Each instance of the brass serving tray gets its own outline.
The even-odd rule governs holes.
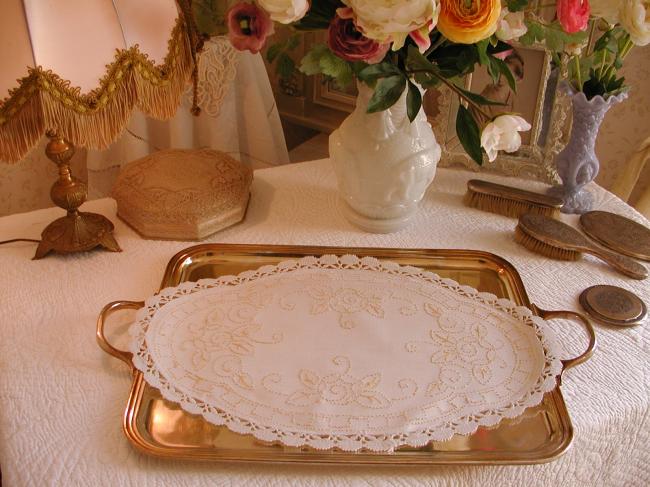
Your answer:
[[[245,461],[283,463],[427,465],[440,464],[530,464],[547,462],[558,457],[571,445],[573,429],[559,386],[545,395],[541,404],[527,410],[521,417],[503,421],[493,428],[480,428],[471,436],[456,435],[449,441],[431,443],[422,448],[402,447],[391,453],[325,451],[266,443],[248,435],[237,434],[184,411],[177,405],[162,398],[159,391],[145,382],[142,373],[132,367],[131,353],[114,348],[104,337],[104,322],[108,314],[118,309],[142,307],[143,302],[117,301],[105,306],[97,321],[97,340],[102,349],[125,362],[132,368],[133,381],[123,420],[124,433],[136,448],[148,454],[166,458],[220,461]],[[544,318],[568,318],[578,320],[585,326],[590,338],[586,351],[578,357],[563,361],[564,370],[587,360],[594,350],[596,342],[594,331],[588,320],[580,314],[567,311],[544,311],[531,304],[520,277],[512,265],[500,257],[486,252],[465,250],[396,249],[204,244],[188,248],[172,258],[167,267],[161,288],[177,285],[182,282],[233,274],[292,258],[327,254],[369,256],[423,268],[486,292],[510,299],[529,308]]]

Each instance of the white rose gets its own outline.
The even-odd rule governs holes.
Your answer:
[[[510,153],[519,149],[521,145],[521,140],[520,131],[527,131],[531,129],[531,125],[521,117],[513,115],[501,115],[486,125],[481,134],[481,145],[486,152],[490,162],[496,160],[498,150],[503,150]]]
[[[406,1],[384,0],[342,0],[345,4],[353,9],[357,26],[361,29],[366,36],[381,43],[392,42],[394,51],[400,48],[404,45],[407,36],[412,32],[419,31],[428,37],[430,31],[437,23],[439,11],[439,0],[412,0]]]
[[[615,24],[619,22],[619,14],[622,6],[623,0],[590,0],[591,14],[594,17],[602,18],[611,24]]]
[[[624,0],[620,13],[620,22],[624,29],[630,34],[630,38],[635,45],[644,46],[650,43],[650,0]]]
[[[272,20],[276,21],[283,24],[289,24],[303,18],[309,9],[309,4],[308,0],[258,0],[259,5],[268,12]]]
[[[501,12],[496,33],[497,38],[504,41],[516,40],[527,32],[527,27],[524,22],[524,11],[516,12],[509,12],[507,8],[503,8]]]

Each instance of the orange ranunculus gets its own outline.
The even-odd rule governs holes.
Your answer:
[[[501,0],[441,0],[439,19],[436,27],[445,37],[453,42],[465,44],[472,44],[487,38],[493,34],[497,29],[501,8]]]

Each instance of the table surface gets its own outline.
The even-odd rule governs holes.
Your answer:
[[[140,300],[156,292],[168,260],[191,242],[145,241],[115,216],[115,201],[105,198],[87,203],[82,209],[106,214],[116,225],[115,235],[123,249],[123,253],[96,252],[31,261],[34,244],[16,243],[0,247],[0,331],[0,465],[5,485],[122,485],[143,487],[157,485],[476,485],[552,485],[636,485],[650,485],[650,328],[646,325],[620,330],[597,325],[599,348],[591,360],[566,373],[561,387],[576,431],[573,446],[564,456],[550,464],[514,467],[510,466],[387,468],[206,464],[155,459],[136,452],[121,431],[121,419],[132,379],[125,365],[99,351],[94,335],[97,314],[106,302],[121,299]],[[512,240],[516,220],[463,207],[462,200],[467,181],[477,174],[440,168],[412,227],[390,235],[367,234],[352,227],[341,213],[330,163],[325,160],[256,171],[248,213],[244,222],[209,238],[209,242],[421,248],[467,248],[493,252],[508,259],[519,270],[532,302],[546,309],[579,309],[577,298],[582,289],[595,284],[613,284],[632,290],[650,304],[650,285],[622,277],[589,255],[578,262],[554,261],[529,252]],[[19,237],[38,238],[42,229],[62,210],[50,209],[0,218],[0,240]],[[597,209],[617,212],[648,225],[648,221],[620,200],[596,185],[591,186]],[[586,340],[577,327],[563,326],[557,331],[572,356],[580,352]],[[541,190],[542,184],[481,174],[481,178]],[[122,344],[129,319],[123,315],[111,340]],[[561,217],[575,226],[576,216]]]

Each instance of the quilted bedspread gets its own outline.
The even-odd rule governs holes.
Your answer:
[[[132,378],[126,366],[100,351],[94,338],[97,314],[106,302],[121,299],[143,300],[157,291],[168,259],[191,243],[144,240],[115,216],[115,201],[104,199],[85,204],[84,209],[106,214],[116,225],[115,234],[123,253],[96,252],[67,256],[52,256],[33,262],[34,244],[18,243],[0,247],[0,462],[4,486],[62,486],[251,485],[256,486],[457,485],[650,485],[650,326],[619,329],[597,326],[599,348],[589,361],[565,373],[562,389],[574,427],[574,442],[568,453],[548,464],[525,466],[452,466],[421,468],[378,468],[199,463],[155,459],[135,451],[122,432],[122,417]],[[580,309],[576,298],[584,288],[596,284],[613,284],[632,290],[650,304],[650,285],[623,277],[592,257],[576,262],[553,261],[530,252],[513,241],[514,220],[464,207],[461,201],[470,172],[440,169],[413,226],[394,235],[371,235],[353,228],[344,218],[338,205],[334,177],[327,160],[256,171],[250,206],[245,221],[210,238],[210,242],[477,249],[493,252],[506,258],[518,268],[532,301],[544,309]],[[40,232],[61,210],[51,209],[0,218],[0,240],[19,237],[39,238]],[[607,191],[592,185],[597,209],[613,211],[648,224],[641,216]],[[586,340],[578,326],[557,327],[568,356],[580,354]],[[127,326],[133,315],[124,312],[116,317],[110,339],[125,347]],[[538,184],[482,174],[483,178],[538,189]],[[565,221],[576,225],[575,216],[562,216]]]

